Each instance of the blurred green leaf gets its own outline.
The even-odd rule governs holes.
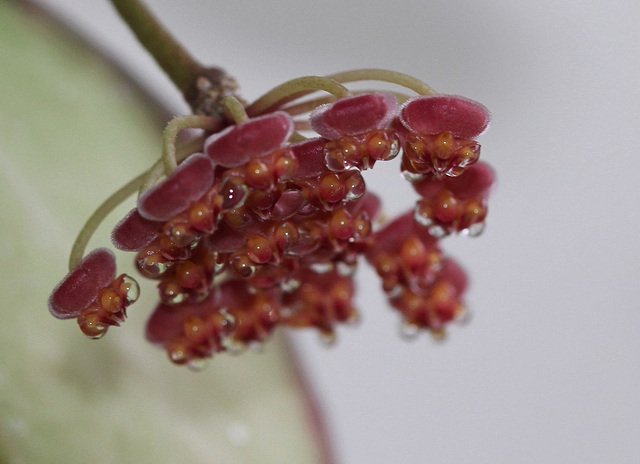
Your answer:
[[[141,94],[94,51],[71,34],[21,3],[0,1],[0,238],[2,275],[0,286],[2,320],[0,334],[0,461],[12,463],[307,463],[320,462],[319,449],[309,418],[308,404],[286,344],[279,336],[267,344],[265,353],[246,353],[238,357],[218,356],[204,372],[196,373],[172,365],[162,351],[143,341],[143,324],[154,304],[155,290],[151,285],[143,285],[144,297],[130,309],[130,320],[98,342],[83,338],[74,321],[59,321],[50,316],[45,302],[51,289],[66,273],[67,252],[84,220],[107,195],[147,167],[160,151],[160,132],[166,116],[156,105],[142,99]],[[133,205],[133,200],[114,214],[92,243],[94,247],[108,244],[109,227]],[[118,254],[119,267],[126,272],[131,266],[131,256]]]

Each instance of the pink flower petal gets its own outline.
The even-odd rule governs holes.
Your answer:
[[[54,289],[48,301],[49,311],[57,318],[62,319],[75,318],[98,297],[99,291],[110,284],[114,280],[116,269],[115,258],[112,252],[105,248],[99,248],[90,253],[72,270],[65,277]]]
[[[271,216],[272,220],[284,220],[290,217],[299,211],[305,205],[305,200],[301,191],[297,190],[285,190],[275,204]]]
[[[213,313],[219,306],[219,292],[213,290],[207,298],[200,302],[192,304],[190,303],[185,303],[178,305],[168,305],[158,304],[147,322],[146,329],[146,337],[149,342],[161,345],[181,335],[183,330],[184,320],[187,316],[205,317],[209,314]]]
[[[320,106],[313,111],[310,116],[310,123],[313,129],[320,135],[329,139],[336,139],[342,136],[359,134],[369,132],[373,130],[386,128],[396,115],[398,108],[397,100],[393,94],[384,92],[378,93],[365,93],[340,99],[332,103]]]
[[[160,233],[164,223],[157,221],[151,221],[142,217],[138,212],[138,210],[134,208],[116,225],[111,234],[111,239],[114,246],[119,249],[125,251],[139,251],[152,242]]]
[[[297,160],[297,167],[293,177],[295,179],[317,178],[323,173],[327,171],[325,160],[325,155],[324,146],[327,140],[323,138],[315,138],[290,146]]]
[[[200,198],[212,186],[214,179],[213,164],[207,156],[199,153],[190,156],[178,166],[176,170],[168,177],[153,187],[145,191],[138,199],[138,210],[140,215],[146,219],[153,221],[166,221],[184,210],[194,201]]]
[[[205,152],[215,163],[224,167],[234,167],[242,165],[250,159],[263,156],[285,145],[294,130],[294,123],[290,115],[281,111],[250,119],[237,125],[231,126],[220,132],[212,135],[205,141]]]
[[[229,226],[225,222],[221,222],[217,230],[211,235],[207,237],[209,247],[213,251],[221,253],[230,253],[235,251],[242,247],[246,241],[248,234],[258,229],[259,226],[254,222],[242,229],[235,229]]]
[[[383,228],[375,232],[372,236],[372,241],[373,245],[371,249],[367,254],[367,259],[370,259],[382,251],[392,252],[399,250],[403,242],[412,235],[416,236],[427,246],[436,246],[437,240],[420,227],[415,224],[413,210],[403,214],[384,226]]]
[[[147,322],[146,329],[146,338],[150,343],[161,345],[178,337],[183,333],[184,321],[187,316],[194,316],[205,319],[210,315],[220,312],[223,307],[232,313],[238,310],[243,310],[251,305],[254,295],[248,291],[245,281],[231,280],[223,283],[204,300],[197,303],[185,303],[178,305],[169,306],[161,304],[157,306]]]
[[[436,179],[431,176],[413,184],[416,191],[423,197],[430,198],[438,194],[441,190],[445,189],[449,190],[462,200],[474,196],[485,196],[496,179],[493,169],[486,163],[478,162],[468,167],[459,177],[446,177],[442,179]]]
[[[447,130],[457,137],[467,139],[473,139],[480,135],[488,126],[490,119],[490,114],[486,107],[479,103],[463,97],[451,95],[437,95],[433,96],[421,96],[409,100],[401,107],[399,117],[401,123],[408,130],[422,134],[435,135]]]

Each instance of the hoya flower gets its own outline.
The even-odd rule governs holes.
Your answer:
[[[421,225],[428,228],[429,233],[440,238],[453,232],[465,232],[471,235],[479,235],[484,227],[484,223],[488,210],[488,195],[495,178],[493,171],[489,165],[481,161],[467,168],[460,176],[441,179],[429,177],[414,183],[414,187],[421,197],[416,204],[414,212],[415,220]]]
[[[391,94],[384,92],[377,93],[365,93],[341,99],[334,103],[322,105],[314,110],[310,116],[310,125],[320,135],[330,140],[325,145],[325,157],[326,165],[330,170],[340,172],[351,168],[364,169],[372,168],[375,162],[379,160],[389,160],[397,156],[399,148],[397,136],[393,130],[386,130],[397,113],[398,107],[397,99]]]
[[[481,104],[463,97],[450,95],[431,95],[413,98],[404,104],[399,113],[397,125],[404,149],[403,162],[403,172],[409,180],[419,180],[430,174],[437,177],[444,176],[457,176],[463,173],[465,168],[478,160],[480,153],[480,146],[475,140],[488,126],[490,118],[488,110]]]
[[[139,289],[137,282],[124,273],[115,279],[115,259],[112,252],[103,248],[95,250],[89,254],[73,269],[69,273],[54,290],[49,299],[49,308],[52,314],[59,318],[76,318],[81,329],[86,335],[92,338],[99,338],[103,336],[110,326],[118,326],[126,317],[126,308],[138,299]]]
[[[446,324],[456,319],[462,319],[466,313],[462,300],[462,295],[467,285],[465,272],[450,258],[445,257],[439,247],[437,239],[430,235],[416,223],[411,212],[401,216],[373,235],[374,245],[368,250],[367,258],[382,279],[383,287],[392,306],[403,315],[403,330],[405,334],[416,335],[419,329],[427,329],[438,338],[443,337]]]

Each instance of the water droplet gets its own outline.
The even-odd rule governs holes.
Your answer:
[[[463,325],[469,324],[473,317],[473,315],[472,311],[465,307],[462,306],[456,310],[455,320],[458,324]]]
[[[403,287],[399,284],[396,284],[388,290],[386,291],[387,297],[391,299],[396,298],[402,295],[403,291]]]
[[[300,281],[296,279],[291,278],[287,278],[289,279],[286,279],[280,283],[281,290],[285,293],[291,293],[297,290],[300,286]]]
[[[345,184],[347,189],[346,200],[351,201],[358,199],[362,197],[366,191],[366,185],[364,179],[361,174],[359,170],[352,170],[352,174],[348,176],[345,180]]]
[[[430,336],[431,334],[433,340],[437,342],[442,342],[446,339],[447,333],[446,329],[444,328],[439,328],[435,329],[435,328],[430,330]]]
[[[331,262],[321,262],[319,263],[314,263],[309,266],[311,270],[312,270],[317,273],[322,274],[328,273],[332,271],[335,265]]]
[[[246,350],[246,345],[232,337],[228,336],[222,336],[221,339],[221,344],[230,355],[236,355],[240,354]]]
[[[235,273],[241,277],[245,278],[249,278],[255,273],[256,267],[249,257],[244,254],[240,254],[235,256],[231,260],[231,266]]]
[[[337,336],[335,332],[333,331],[329,331],[331,332],[320,332],[319,338],[321,342],[322,343],[326,346],[333,346],[335,345],[337,340]]]
[[[384,156],[383,160],[389,160],[394,159],[399,153],[400,149],[399,140],[394,138],[391,143],[385,157]]]
[[[471,226],[463,231],[463,232],[467,234],[471,237],[476,237],[482,234],[485,228],[485,224],[484,222],[481,222],[470,225]]]
[[[355,274],[357,270],[358,266],[357,261],[351,262],[338,261],[336,264],[336,269],[339,275],[347,277]]]
[[[131,277],[127,275],[125,275],[122,282],[126,291],[126,300],[128,304],[134,303],[139,297],[140,293],[140,289],[139,285],[137,281]]]
[[[361,324],[362,320],[361,316],[360,315],[357,311],[353,311],[353,312],[345,322],[346,325],[353,327],[359,326]]]
[[[246,185],[244,185],[242,179],[235,177],[228,177],[223,183],[221,187],[220,195],[222,198],[222,210],[230,210],[239,208],[246,200],[249,191]]]
[[[264,346],[262,342],[255,340],[254,340],[250,342],[249,341],[248,348],[255,352],[260,353],[264,351]]]
[[[433,225],[428,228],[428,230],[429,234],[437,238],[442,238],[448,235],[448,233],[445,228],[440,225]]]
[[[188,369],[194,372],[201,372],[208,367],[209,363],[209,360],[205,358],[195,358],[188,361],[187,364]]]
[[[406,170],[402,170],[402,174],[404,178],[408,181],[413,183],[417,182],[421,180],[425,177],[423,173],[417,173]]]
[[[401,321],[400,326],[400,333],[403,339],[412,340],[418,336],[420,332],[420,328],[418,325],[410,323],[406,321]]]
[[[414,218],[417,223],[425,227],[430,227],[433,223],[433,219],[425,212],[420,210],[417,206],[414,210]]]
[[[162,276],[169,268],[173,263],[169,261],[165,261],[165,258],[159,254],[151,254],[143,257],[137,260],[137,266],[141,273],[147,277],[152,278],[156,278]]]
[[[187,361],[188,357],[186,348],[182,343],[176,342],[167,347],[169,357],[173,362],[177,364],[181,364]]]

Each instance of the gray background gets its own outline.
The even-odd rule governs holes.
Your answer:
[[[222,65],[239,80],[249,100],[289,78],[363,67],[385,67],[422,78],[443,93],[461,94],[485,103],[494,114],[491,129],[482,139],[484,159],[496,167],[500,179],[491,201],[488,227],[482,238],[452,237],[444,245],[471,273],[472,287],[466,298],[475,315],[469,325],[453,328],[446,343],[440,345],[423,336],[411,343],[398,337],[398,317],[386,305],[373,272],[361,268],[359,305],[364,319],[358,329],[342,328],[336,348],[325,349],[310,332],[295,337],[325,411],[342,463],[512,463],[631,463],[640,462],[640,355],[638,280],[640,276],[639,136],[640,6],[633,0],[538,1],[533,2],[446,0],[377,3],[363,0],[250,2],[246,1],[148,0],[150,7],[202,62]],[[177,93],[133,39],[106,1],[42,0],[66,16],[180,112],[187,112]],[[366,174],[370,188],[381,194],[390,214],[408,208],[410,190],[399,177],[396,163]]]

